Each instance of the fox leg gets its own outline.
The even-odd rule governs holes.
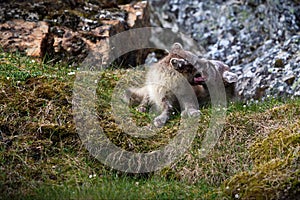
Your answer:
[[[138,111],[141,112],[145,112],[147,111],[147,107],[149,104],[150,100],[149,95],[145,94],[143,97],[142,101],[141,102],[137,108]]]
[[[145,87],[141,87],[143,88],[131,88],[126,91],[126,97],[127,101],[129,104],[129,106],[133,106],[131,107],[137,106],[137,110],[141,112],[146,112],[146,109],[150,102],[150,100],[149,96],[147,92],[147,88]]]
[[[161,114],[154,119],[154,124],[156,127],[160,127],[164,126],[167,121],[169,120],[171,111],[173,108],[172,104],[171,103],[167,98],[163,98],[161,104],[162,110]]]

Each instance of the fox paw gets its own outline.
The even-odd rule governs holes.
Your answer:
[[[199,117],[201,115],[201,111],[196,109],[188,109],[184,110],[181,114],[182,117]]]
[[[159,116],[155,118],[153,122],[155,127],[161,128],[160,127],[164,126],[168,119],[168,117],[164,116]]]
[[[137,109],[137,111],[144,113],[147,111],[146,107],[142,106],[139,106]]]

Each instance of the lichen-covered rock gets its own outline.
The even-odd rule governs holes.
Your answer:
[[[2,24],[0,24],[0,43],[2,48],[14,52],[26,52],[27,55],[35,57],[43,57],[46,52],[46,46],[48,41],[49,33],[49,25],[45,22],[29,22],[22,20],[13,20]]]
[[[128,25],[129,29],[131,29],[143,27],[150,27],[150,13],[149,6],[147,1],[141,1],[133,4],[119,5],[120,8],[128,13],[126,20],[126,24]],[[135,66],[141,64],[143,64],[150,50],[142,49],[141,50],[137,50],[132,53],[128,53],[123,56],[119,59],[119,62],[124,63],[126,63],[126,65]],[[145,32],[144,35],[138,38],[135,36],[131,36],[137,44],[143,43],[143,38],[150,38],[150,35],[145,35],[146,34],[150,34]],[[142,44],[139,46],[143,46]]]
[[[298,1],[289,0],[287,1],[256,0],[234,1],[222,1],[216,0],[212,1],[194,0],[190,1],[178,0],[162,1],[164,4],[155,7],[157,3],[155,0],[153,7],[160,19],[160,24],[167,28],[172,28],[177,26],[179,31],[190,34],[198,43],[206,49],[206,53],[203,56],[210,59],[216,59],[224,61],[228,65],[232,66],[232,70],[239,75],[239,80],[237,84],[237,90],[243,100],[250,100],[265,98],[269,95],[275,96],[299,96],[300,90],[298,82],[299,73],[298,68],[300,49],[299,37],[300,25],[300,5]]]
[[[17,50],[25,53],[30,56],[42,57],[46,54],[53,62],[64,61],[70,64],[80,64],[87,56],[90,52],[103,53],[110,47],[105,47],[105,50],[102,49],[103,40],[128,29],[142,27],[150,25],[148,5],[147,1],[135,2],[128,4],[118,6],[115,1],[67,1],[59,6],[52,0],[46,0],[44,1],[20,2],[14,4],[7,2],[2,4],[0,10],[0,22],[2,22],[0,32],[0,45],[4,50],[11,51]],[[143,63],[146,57],[145,51],[130,52],[127,56],[118,60],[124,65],[136,65],[136,63]],[[107,55],[103,57],[108,59],[110,55]],[[14,20],[16,19],[22,19],[22,21]],[[8,23],[8,20],[13,21]]]
[[[140,2],[136,2],[135,4],[131,5],[132,4],[120,5],[120,7],[121,9],[126,11],[128,14],[126,21],[130,28],[134,28],[146,26],[150,26],[150,17],[149,12],[148,5],[147,1],[142,1]]]

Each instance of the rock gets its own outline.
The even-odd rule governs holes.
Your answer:
[[[135,28],[146,27],[150,27],[150,13],[149,6],[147,1],[141,1],[133,4],[119,5],[120,8],[128,13],[127,17],[126,22],[130,29]],[[140,49],[142,50],[137,50],[133,52],[125,54],[125,55],[118,59],[121,63],[123,63],[128,66],[135,66],[144,63],[147,56],[150,51],[145,49]],[[144,42],[137,38],[136,38],[135,42]],[[143,38],[150,38],[150,35],[144,35]],[[133,36],[131,37],[135,37],[137,36]]]
[[[158,59],[155,53],[156,52],[151,52],[153,53],[149,53],[147,56],[146,61],[145,59],[145,64],[149,66],[154,63],[158,62]]]
[[[269,95],[278,96],[294,96],[299,93],[300,87],[297,81],[300,74],[300,12],[300,4],[293,0],[281,1],[248,0],[240,1],[222,1],[216,0],[212,1],[196,0],[191,1],[179,0],[170,0],[161,5],[157,8],[152,8],[160,15],[160,19],[172,19],[171,22],[177,26],[181,32],[190,34],[198,43],[199,46],[203,46],[207,52],[201,56],[210,59],[218,59],[233,67],[230,69],[238,75],[237,90],[243,100],[264,99]]]
[[[136,1],[134,0],[116,0],[116,2],[118,5],[122,5],[126,4],[133,3]],[[107,0],[110,1],[112,0]]]
[[[285,64],[284,63],[283,59],[277,59],[276,61],[275,59],[274,67],[279,68],[283,68]]]
[[[46,46],[48,41],[49,33],[49,25],[45,22],[29,22],[22,20],[14,20],[1,24],[0,25],[0,44],[4,50],[9,51],[16,52],[16,51],[25,53],[29,56],[38,57],[42,58],[45,55],[47,47]]]
[[[24,52],[30,56],[42,57],[47,53],[53,62],[64,61],[70,64],[80,64],[90,52],[97,54],[107,52],[110,47],[103,47],[103,40],[122,32],[132,28],[145,27],[150,27],[149,10],[147,1],[136,2],[132,1],[128,4],[117,6],[115,1],[93,1],[73,0],[64,2],[61,6],[57,6],[57,2],[52,0],[38,1],[31,2],[21,2],[17,4],[5,3],[1,5],[4,9],[0,8],[0,22],[4,21],[0,26],[0,44],[6,51],[19,51]],[[138,63],[143,63],[146,57],[147,51],[140,51],[132,52],[117,60],[124,65],[131,65],[135,66]],[[20,18],[33,21],[35,22],[30,22],[22,20],[17,20],[14,18]],[[109,59],[109,55],[105,55],[100,57]],[[7,19],[12,20],[7,23]],[[39,13],[40,9],[44,12]],[[129,2],[126,0],[122,3]],[[110,9],[103,9],[108,7]],[[105,63],[107,61],[101,60]],[[101,49],[102,47],[106,50]]]
[[[66,27],[53,27],[54,38],[54,42],[53,44],[54,50],[53,55],[55,60],[58,61],[58,60],[70,63],[79,62],[83,61],[83,60],[87,55],[90,49],[83,37],[82,37],[80,33],[76,32],[74,32],[70,29]],[[58,33],[57,35],[54,33]]]
[[[287,85],[291,86],[293,83],[296,77],[295,76],[293,72],[291,71],[289,71],[283,75],[282,79]]]
[[[126,21],[129,27],[131,28],[146,27],[150,26],[150,20],[149,7],[147,1],[140,1],[142,2],[137,2],[134,4],[130,4],[122,5],[118,6],[123,10],[125,10],[128,14]]]

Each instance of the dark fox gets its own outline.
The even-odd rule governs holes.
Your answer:
[[[189,68],[187,69],[195,74],[193,74],[194,78],[190,82],[197,97],[199,105],[207,104],[210,100],[210,96],[207,84],[208,81],[217,80],[221,76],[225,89],[227,100],[234,100],[236,97],[236,92],[235,85],[238,79],[237,75],[231,72],[229,66],[222,62],[221,61],[204,59],[205,58],[200,58],[192,53],[188,51],[179,51],[175,53],[177,53],[187,61],[190,65],[183,67]],[[188,69],[192,66],[195,70]]]

